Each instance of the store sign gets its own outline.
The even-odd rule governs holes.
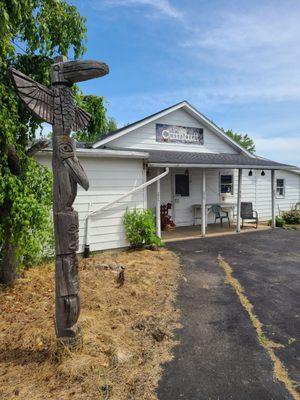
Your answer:
[[[182,143],[187,144],[202,145],[204,144],[203,133],[203,129],[201,128],[187,127],[171,125],[163,124],[156,124],[156,142],[175,143]]]

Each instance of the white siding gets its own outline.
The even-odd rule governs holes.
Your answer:
[[[202,190],[201,179],[201,169],[189,169],[190,185],[190,197],[179,199],[179,203],[174,203],[174,199],[172,193],[172,187],[171,183],[175,173],[184,173],[184,169],[171,169],[169,174],[161,182],[161,204],[172,203],[173,208],[170,213],[173,217],[177,226],[184,226],[193,225],[194,221],[192,211],[192,204],[201,204]],[[261,176],[261,170],[252,170],[252,176],[249,176],[249,170],[243,170],[242,183],[242,194],[241,201],[253,202],[253,208],[258,211],[260,221],[268,221],[271,217],[271,175],[270,171],[265,171],[265,176]],[[275,171],[275,178],[281,178],[285,180],[285,198],[276,198],[275,202],[276,208],[276,215],[281,211],[288,210],[300,200],[300,175],[287,171]],[[219,178],[220,174],[234,174],[234,191],[233,195],[225,195],[225,203],[237,203],[237,186],[238,170],[215,170],[206,170],[207,198],[207,203],[217,203],[223,201],[220,196],[219,189]],[[148,207],[155,210],[156,200],[156,186],[153,185],[148,188],[147,194],[148,198]],[[147,179],[150,179],[157,174],[157,170],[151,169]],[[214,216],[209,212],[208,219],[208,223],[214,223]],[[201,219],[197,219],[197,224],[201,224]]]
[[[172,179],[174,183],[174,174],[183,174],[186,169],[171,169],[169,174],[161,180],[161,204],[172,203],[172,209],[169,214],[172,215],[177,226],[188,226],[194,224],[192,205],[197,204],[201,204],[202,192],[202,183],[201,169],[191,168],[189,169],[190,187],[190,196],[187,198],[179,198],[175,204],[172,192],[174,185],[172,185]],[[219,174],[234,174],[234,170],[206,170],[207,192],[207,203],[218,203],[220,200],[219,185]],[[147,192],[148,207],[155,211],[156,199],[156,185],[150,185]],[[236,190],[234,195],[227,195],[225,202],[231,203],[236,201]],[[150,173],[147,179],[150,179],[157,174],[157,170],[153,169],[150,169]],[[208,223],[214,223],[214,217],[210,213],[208,216]],[[197,218],[197,224],[201,224],[201,220]],[[235,179],[235,191],[237,182],[234,175]]]
[[[87,174],[91,186],[87,192],[78,186],[78,192],[73,208],[79,212],[79,237],[80,247],[79,252],[83,252],[84,244],[85,218],[89,212],[98,209],[127,192],[144,183],[145,177],[145,172],[143,168],[143,161],[135,159],[99,158],[94,158],[80,157],[80,160]],[[91,251],[116,248],[128,246],[122,221],[126,208],[146,208],[146,195],[143,190],[133,195],[127,197],[120,202],[105,211],[101,212],[90,219],[90,247]],[[51,167],[50,156],[37,156],[38,161],[45,165]],[[89,208],[89,203],[93,204]]]
[[[249,170],[245,170],[243,173],[242,196],[242,201],[252,201],[254,209],[258,211],[260,220],[264,221],[271,218],[271,171],[265,171],[265,176],[261,176],[261,170],[253,171],[253,176],[249,178],[248,174]],[[300,188],[299,190],[300,175],[291,172],[279,170],[275,172],[275,185],[277,177],[285,180],[285,194],[284,198],[275,198],[275,212],[277,216],[280,211],[284,211],[288,210],[300,200]]]
[[[179,151],[185,151],[205,153],[237,153],[232,146],[227,143],[207,128],[202,125],[198,120],[193,117],[185,110],[180,109],[143,126],[123,136],[108,143],[108,146],[112,148],[141,149],[172,150]],[[204,129],[204,145],[181,144],[175,143],[164,143],[156,142],[156,134],[155,127],[156,123],[202,128]]]

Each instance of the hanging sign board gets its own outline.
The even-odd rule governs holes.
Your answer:
[[[204,144],[203,133],[203,128],[199,128],[178,126],[173,125],[161,124],[156,124],[156,142],[175,143],[182,143],[187,144],[202,145]]]

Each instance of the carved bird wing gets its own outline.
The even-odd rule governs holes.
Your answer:
[[[75,112],[75,122],[73,126],[73,130],[75,131],[83,129],[88,126],[91,116],[89,113],[78,107],[76,107]]]
[[[21,99],[29,110],[36,116],[49,123],[49,124],[53,124],[53,92],[49,89],[42,85],[36,82],[24,74],[19,71],[15,69],[11,69],[12,78],[18,94]]]

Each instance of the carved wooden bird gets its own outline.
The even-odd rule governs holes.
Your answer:
[[[17,93],[25,105],[34,115],[53,126],[52,144],[53,196],[53,211],[55,234],[55,251],[56,255],[55,270],[55,281],[56,293],[55,297],[56,333],[61,343],[71,347],[73,342],[80,341],[78,320],[80,308],[78,264],[76,253],[78,249],[79,235],[79,223],[78,214],[72,207],[77,191],[77,183],[87,191],[89,185],[88,178],[76,155],[75,141],[70,136],[71,132],[85,128],[89,124],[90,114],[76,106],[73,92],[71,87],[74,83],[102,76],[108,74],[108,66],[104,63],[96,61],[68,61],[65,56],[58,56],[51,66],[51,85],[50,89],[36,82],[19,71],[12,69],[11,73]]]

